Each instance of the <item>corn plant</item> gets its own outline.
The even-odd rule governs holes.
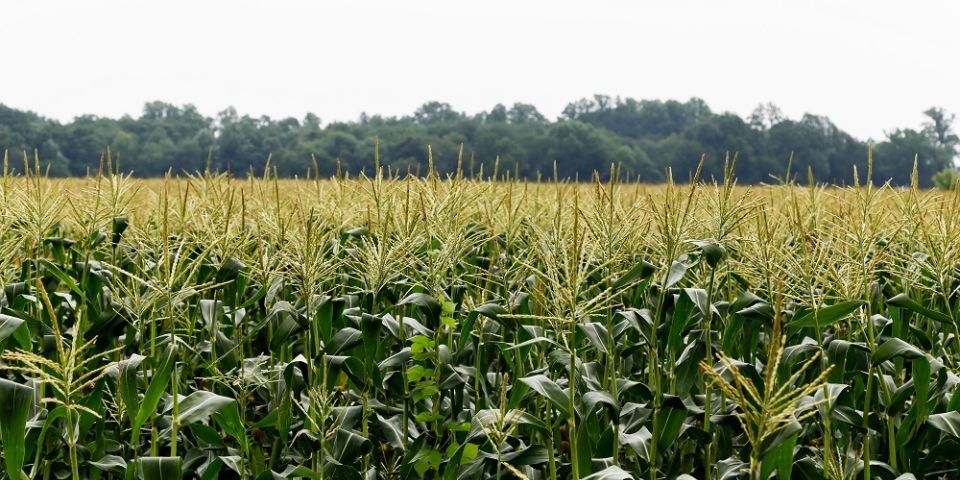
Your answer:
[[[959,476],[960,426],[960,192],[899,189],[873,182],[870,161],[844,188],[787,180],[748,188],[736,185],[737,157],[726,160],[722,178],[690,177],[653,186],[624,181],[616,167],[585,182],[524,180],[505,173],[400,175],[379,164],[370,176],[280,180],[269,167],[242,180],[210,171],[143,181],[115,173],[109,152],[96,175],[59,180],[44,176],[37,157],[26,157],[22,169],[5,160],[0,186],[0,449],[5,464],[0,478],[483,479],[951,478]]]

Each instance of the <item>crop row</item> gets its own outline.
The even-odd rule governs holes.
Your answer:
[[[653,186],[612,182],[532,183],[461,178],[368,177],[322,180],[233,179],[215,174],[140,181],[117,175],[65,180],[7,174],[0,177],[0,435],[6,478],[273,478],[612,479],[922,478],[960,476],[960,391],[956,371],[960,355],[960,193],[897,189],[868,182],[845,188],[787,185],[742,188],[725,179]]]

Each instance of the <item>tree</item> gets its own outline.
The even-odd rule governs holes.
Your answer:
[[[951,153],[951,157],[956,155],[957,151],[957,146],[960,142],[960,138],[953,132],[952,125],[955,118],[955,114],[948,114],[943,108],[935,107],[931,107],[923,113],[929,120],[925,121],[923,125],[923,131],[932,142]]]
[[[536,123],[542,123],[546,122],[546,118],[540,113],[536,107],[530,104],[520,103],[515,103],[506,114],[508,122],[513,124]]]
[[[904,185],[909,185],[914,159],[916,159],[920,185],[924,187],[932,186],[932,178],[934,174],[952,165],[952,156],[949,151],[931,142],[929,136],[922,132],[911,129],[898,129],[888,134],[886,141],[877,145],[874,152],[874,166],[875,180],[881,181],[890,180],[895,184]]]
[[[484,120],[490,123],[506,123],[508,119],[506,107],[502,104],[497,104],[492,108],[490,112],[486,114]]]
[[[435,101],[431,101],[422,105],[419,109],[416,110],[413,116],[415,122],[424,125],[433,124],[458,120],[462,117],[461,113],[455,111],[449,104]]]
[[[108,147],[120,161],[120,169],[144,176],[200,171],[207,167],[241,176],[252,170],[260,175],[267,161],[278,174],[288,176],[314,174],[314,156],[320,175],[334,175],[340,165],[344,173],[373,172],[375,145],[379,145],[381,164],[394,170],[425,173],[429,147],[434,165],[440,172],[453,172],[462,159],[462,166],[490,173],[499,158],[500,172],[527,178],[552,174],[554,159],[561,177],[588,179],[595,170],[607,175],[611,163],[621,164],[623,172],[647,181],[661,181],[668,166],[681,182],[705,154],[704,178],[720,178],[726,155],[739,155],[738,179],[742,184],[769,181],[771,175],[783,177],[793,156],[792,175],[802,175],[811,168],[819,182],[850,183],[854,165],[862,175],[866,170],[866,144],[845,133],[826,117],[808,114],[799,119],[787,119],[773,103],[761,104],[749,118],[712,111],[702,99],[660,101],[596,95],[570,103],[559,120],[550,121],[530,103],[498,104],[488,112],[469,116],[442,102],[427,102],[409,116],[395,117],[363,114],[358,121],[323,124],[318,116],[309,113],[301,119],[244,116],[231,107],[209,118],[195,107],[156,101],[145,104],[140,115],[111,118],[84,115],[62,124],[33,113],[0,106],[0,150],[10,150],[16,168],[22,152],[38,151],[42,163],[54,175],[81,175],[96,171]],[[914,156],[918,155],[922,185],[929,185],[934,174],[951,165],[960,144],[952,128],[953,116],[938,108],[930,108],[921,130],[897,129],[875,148],[874,180],[908,184]]]
[[[937,188],[943,190],[948,190],[960,188],[960,174],[955,170],[951,168],[947,168],[935,174],[932,178],[933,185]]]
[[[615,141],[608,133],[591,125],[578,121],[564,121],[554,124],[550,129],[548,135],[548,158],[557,161],[557,172],[561,178],[572,178],[578,176],[586,180],[595,171],[608,172],[611,164],[615,163],[613,155],[615,148]]]
[[[758,105],[749,116],[749,124],[753,127],[759,130],[767,130],[778,124],[784,120],[784,116],[780,108],[771,102],[766,102]]]

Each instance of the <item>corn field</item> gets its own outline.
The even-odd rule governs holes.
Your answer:
[[[542,183],[464,175],[415,177],[379,174],[354,178],[283,180],[268,175],[242,180],[212,173],[143,181],[112,173],[67,180],[5,170],[0,182],[0,437],[4,478],[479,479],[888,479],[960,478],[960,193],[891,188],[871,182],[867,171],[854,186],[842,188],[789,183],[748,188],[735,185],[732,165],[723,179],[690,178],[657,186],[610,181]]]

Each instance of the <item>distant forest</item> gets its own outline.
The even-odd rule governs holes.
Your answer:
[[[662,182],[670,166],[677,180],[683,180],[705,154],[704,178],[721,178],[725,155],[738,153],[737,177],[741,183],[769,182],[786,175],[791,157],[790,172],[805,181],[809,167],[819,183],[852,184],[854,165],[864,178],[869,144],[844,132],[826,117],[808,114],[799,119],[786,119],[774,104],[761,104],[748,118],[712,111],[701,98],[682,101],[639,100],[599,95],[570,103],[557,120],[549,120],[530,104],[499,105],[476,115],[465,114],[442,102],[428,102],[409,116],[393,117],[362,115],[357,121],[325,123],[313,113],[302,119],[247,116],[230,107],[211,119],[192,106],[150,101],[138,117],[106,118],[85,114],[66,124],[0,104],[0,150],[9,152],[12,167],[19,165],[23,152],[38,152],[40,162],[54,176],[77,176],[96,171],[108,146],[122,169],[144,177],[200,171],[209,168],[243,177],[250,171],[262,173],[267,160],[280,176],[330,175],[373,171],[375,143],[379,143],[380,161],[395,172],[426,172],[429,151],[435,168],[442,173],[455,171],[461,158],[463,170],[491,174],[499,157],[499,173],[523,178],[552,177],[555,163],[559,177],[587,179],[596,171],[604,174],[616,163],[625,175],[648,182]],[[921,184],[929,187],[933,174],[952,166],[959,140],[952,130],[953,116],[938,108],[930,108],[920,128],[895,129],[873,145],[873,180],[908,185],[916,155]]]

